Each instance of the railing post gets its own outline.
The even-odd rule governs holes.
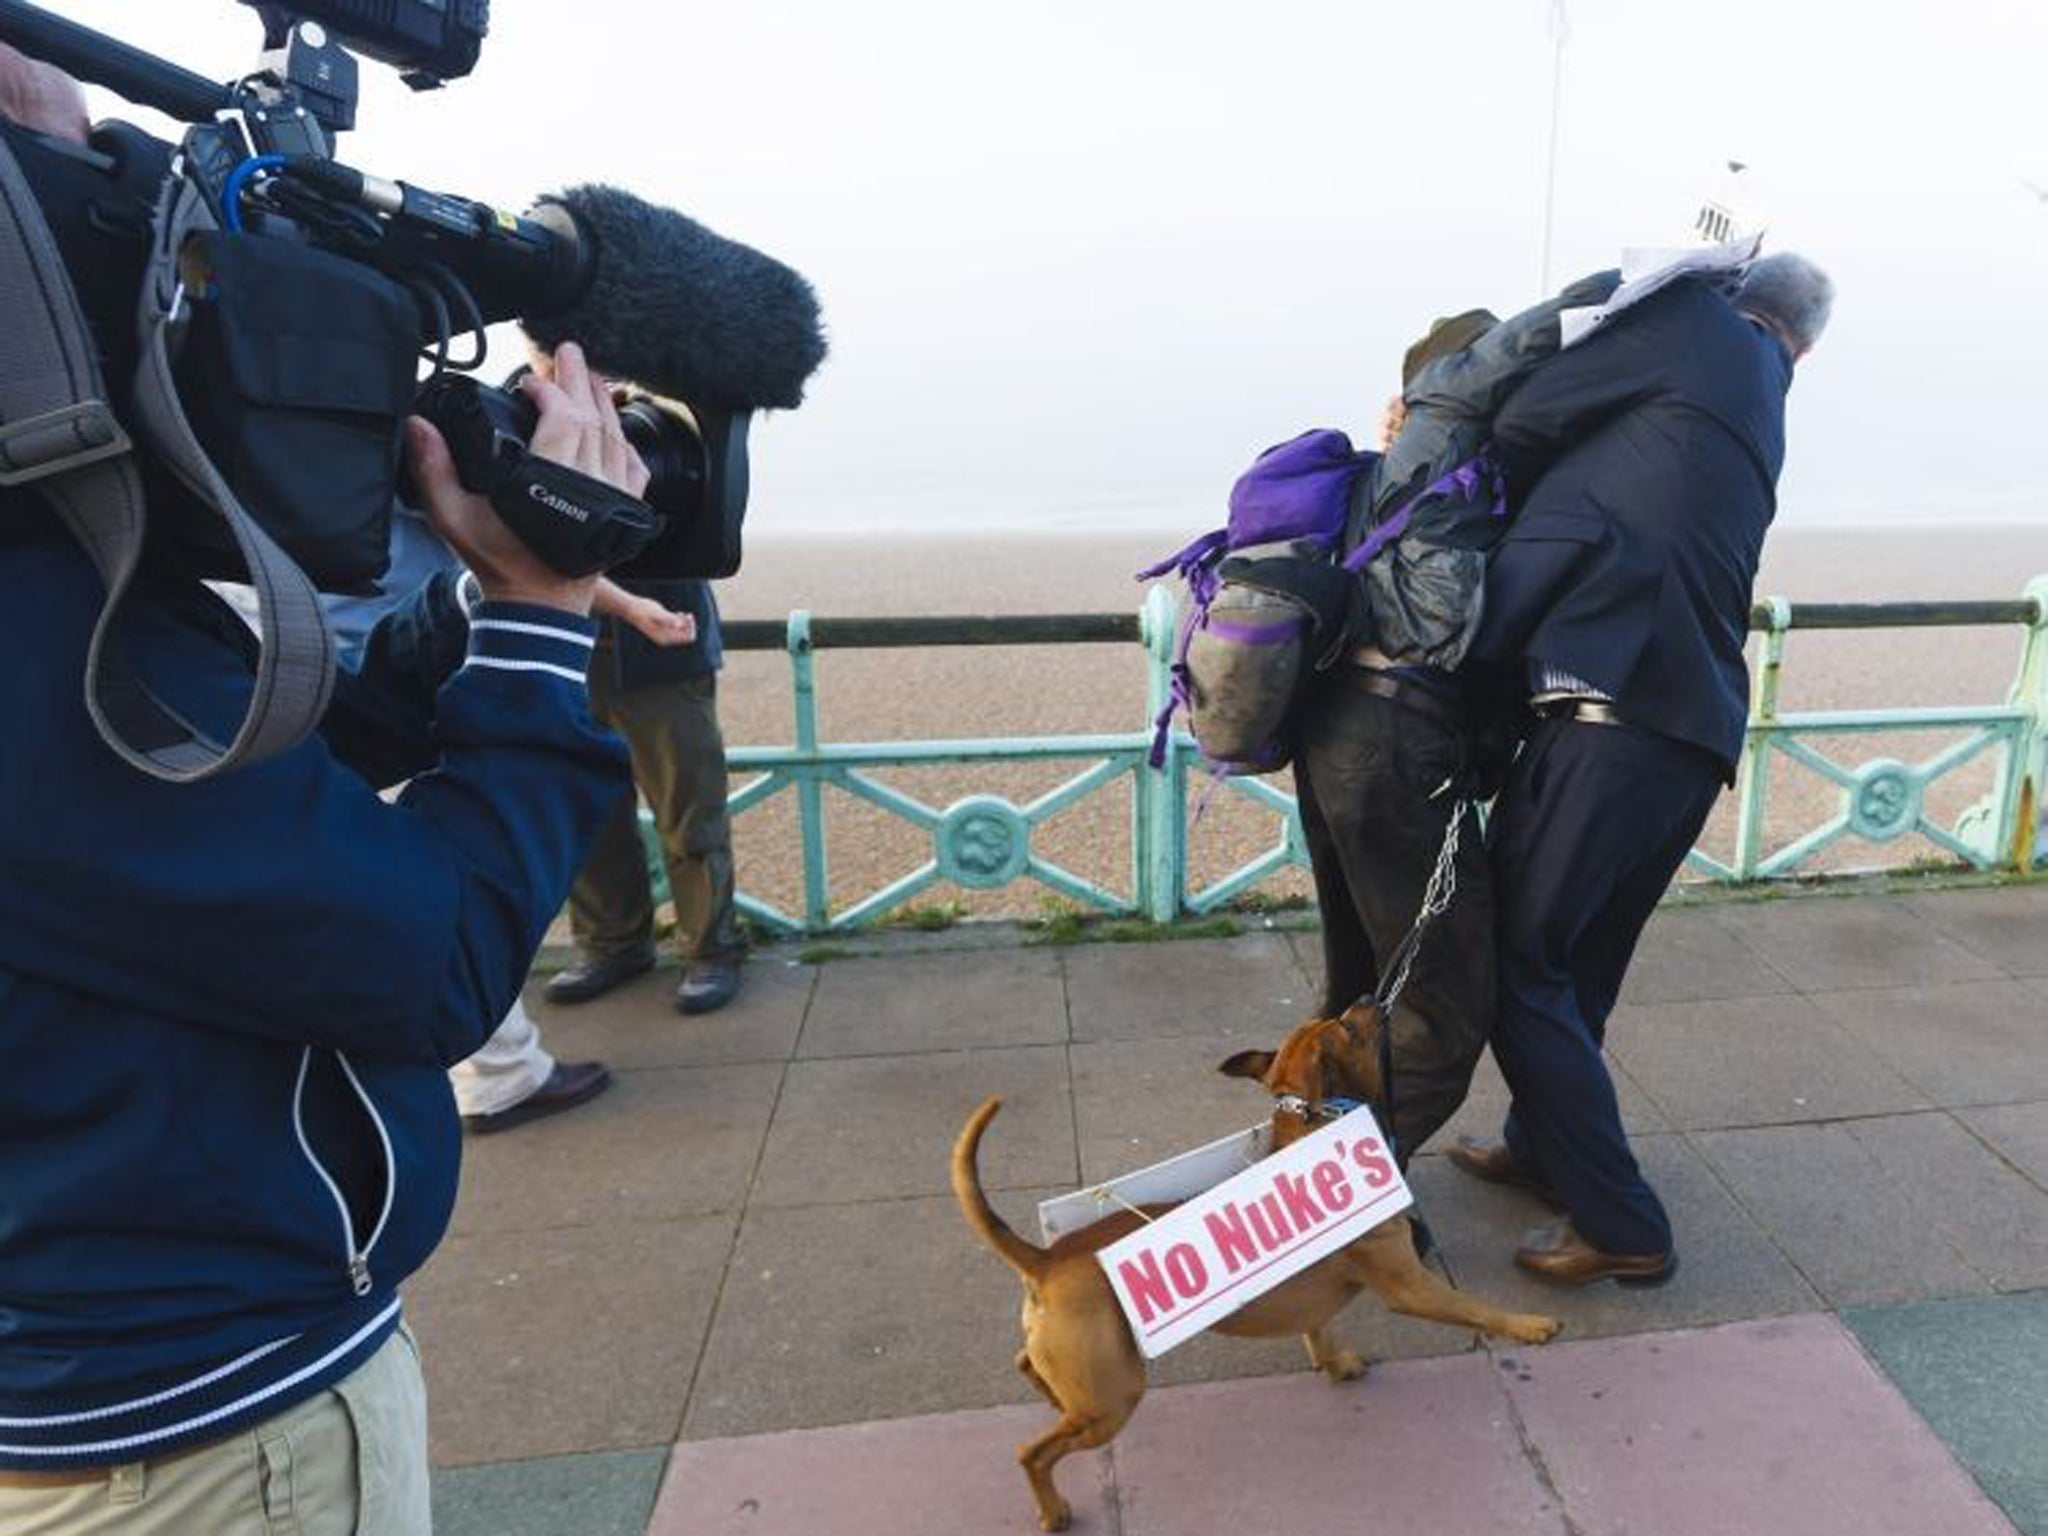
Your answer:
[[[829,890],[817,724],[813,650],[810,635],[810,614],[805,610],[793,610],[788,617],[786,644],[792,667],[795,748],[802,761],[795,770],[802,848],[806,930],[815,934],[829,927]]]
[[[1156,922],[1170,922],[1180,914],[1185,888],[1184,853],[1185,823],[1182,761],[1169,729],[1164,763],[1155,769],[1148,759],[1141,761],[1134,776],[1133,819],[1134,882],[1137,905],[1141,913]],[[1140,613],[1140,632],[1148,654],[1147,724],[1157,719],[1170,701],[1177,607],[1164,584],[1155,584],[1148,593]]]
[[[2043,852],[2038,839],[2043,810],[2044,782],[2048,782],[2048,575],[2039,575],[2028,584],[2023,595],[2036,604],[2009,703],[2027,713],[2023,739],[2016,750],[2014,767],[2019,781],[2006,798],[2015,818],[2010,830],[2011,861],[2017,872],[2029,872]]]
[[[1791,604],[1780,596],[1765,600],[1769,620],[1761,645],[1758,682],[1752,702],[1738,784],[1738,816],[1734,869],[1736,881],[1756,879],[1764,833],[1771,759],[1777,727],[1777,702],[1786,632],[1791,622]]]

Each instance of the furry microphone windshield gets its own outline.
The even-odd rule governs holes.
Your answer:
[[[671,398],[732,409],[794,408],[826,352],[816,295],[806,279],[779,261],[621,189],[596,184],[574,187],[544,200],[572,216],[579,239],[595,247],[588,286],[570,307],[548,316],[521,318],[522,329],[543,349],[571,339],[581,344],[597,369]]]

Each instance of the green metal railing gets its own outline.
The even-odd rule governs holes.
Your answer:
[[[1164,587],[1153,588],[1139,613],[963,618],[830,619],[794,612],[785,624],[735,621],[724,628],[728,650],[786,650],[793,680],[794,740],[790,746],[741,746],[728,756],[738,786],[729,803],[736,817],[787,791],[794,797],[803,855],[802,911],[791,913],[743,892],[740,907],[755,923],[781,933],[826,933],[870,924],[942,879],[971,890],[995,890],[1028,879],[1095,911],[1164,920],[1215,909],[1307,859],[1293,798],[1261,778],[1227,778],[1221,787],[1275,814],[1276,839],[1265,851],[1210,885],[1188,887],[1188,785],[1203,772],[1191,738],[1177,731],[1160,766],[1150,764],[1151,729],[1114,734],[826,744],[818,737],[816,653],[823,649],[1140,642],[1149,653],[1148,721],[1166,702],[1176,629],[1175,605]],[[2048,770],[2048,577],[2041,577],[2017,600],[2000,602],[1756,605],[1750,623],[1764,637],[1737,793],[1735,851],[1727,863],[1694,849],[1690,866],[1717,881],[1785,879],[1809,870],[1821,851],[1850,838],[1881,845],[1917,832],[1951,857],[1976,869],[2035,869],[2040,787]],[[1788,634],[1793,631],[2008,625],[2026,628],[2018,671],[2004,705],[1781,714],[1777,702]],[[835,905],[830,879],[825,799],[828,786],[876,807],[930,836],[930,857],[886,885]],[[1131,858],[1126,890],[1111,890],[1052,860],[1034,847],[1034,834],[1050,817],[1129,778],[1131,782]],[[932,805],[879,776],[890,768],[1030,763],[1072,764],[1073,771],[1054,788],[1022,803],[986,792]],[[1782,757],[1840,787],[1836,815],[1776,847],[1767,846],[1766,820],[1773,769]],[[1817,747],[1817,738],[1932,730],[1963,733],[1919,763],[1876,757],[1851,766]],[[1993,788],[1951,824],[1928,810],[1928,788],[1987,753],[1995,757]]]

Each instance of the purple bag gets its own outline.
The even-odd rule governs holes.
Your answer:
[[[1217,774],[1270,772],[1288,761],[1284,722],[1300,677],[1302,643],[1315,623],[1308,608],[1278,594],[1224,580],[1218,568],[1232,555],[1268,546],[1329,559],[1342,544],[1355,482],[1378,463],[1380,454],[1356,449],[1343,431],[1317,428],[1264,451],[1231,489],[1227,523],[1137,574],[1141,582],[1176,573],[1188,590],[1167,706],[1156,719],[1150,764],[1163,766],[1175,711],[1186,711],[1199,746]],[[1434,498],[1499,493],[1493,467],[1481,456],[1445,474],[1394,511],[1337,564],[1356,573],[1403,533],[1417,508]]]

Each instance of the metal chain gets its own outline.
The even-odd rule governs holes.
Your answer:
[[[1414,925],[1398,949],[1396,968],[1385,984],[1375,992],[1374,1002],[1383,1020],[1390,1021],[1393,1007],[1406,984],[1421,945],[1420,940],[1426,927],[1447,909],[1457,890],[1456,860],[1464,821],[1471,802],[1461,796],[1456,802],[1448,822],[1445,838],[1425,890]]]

